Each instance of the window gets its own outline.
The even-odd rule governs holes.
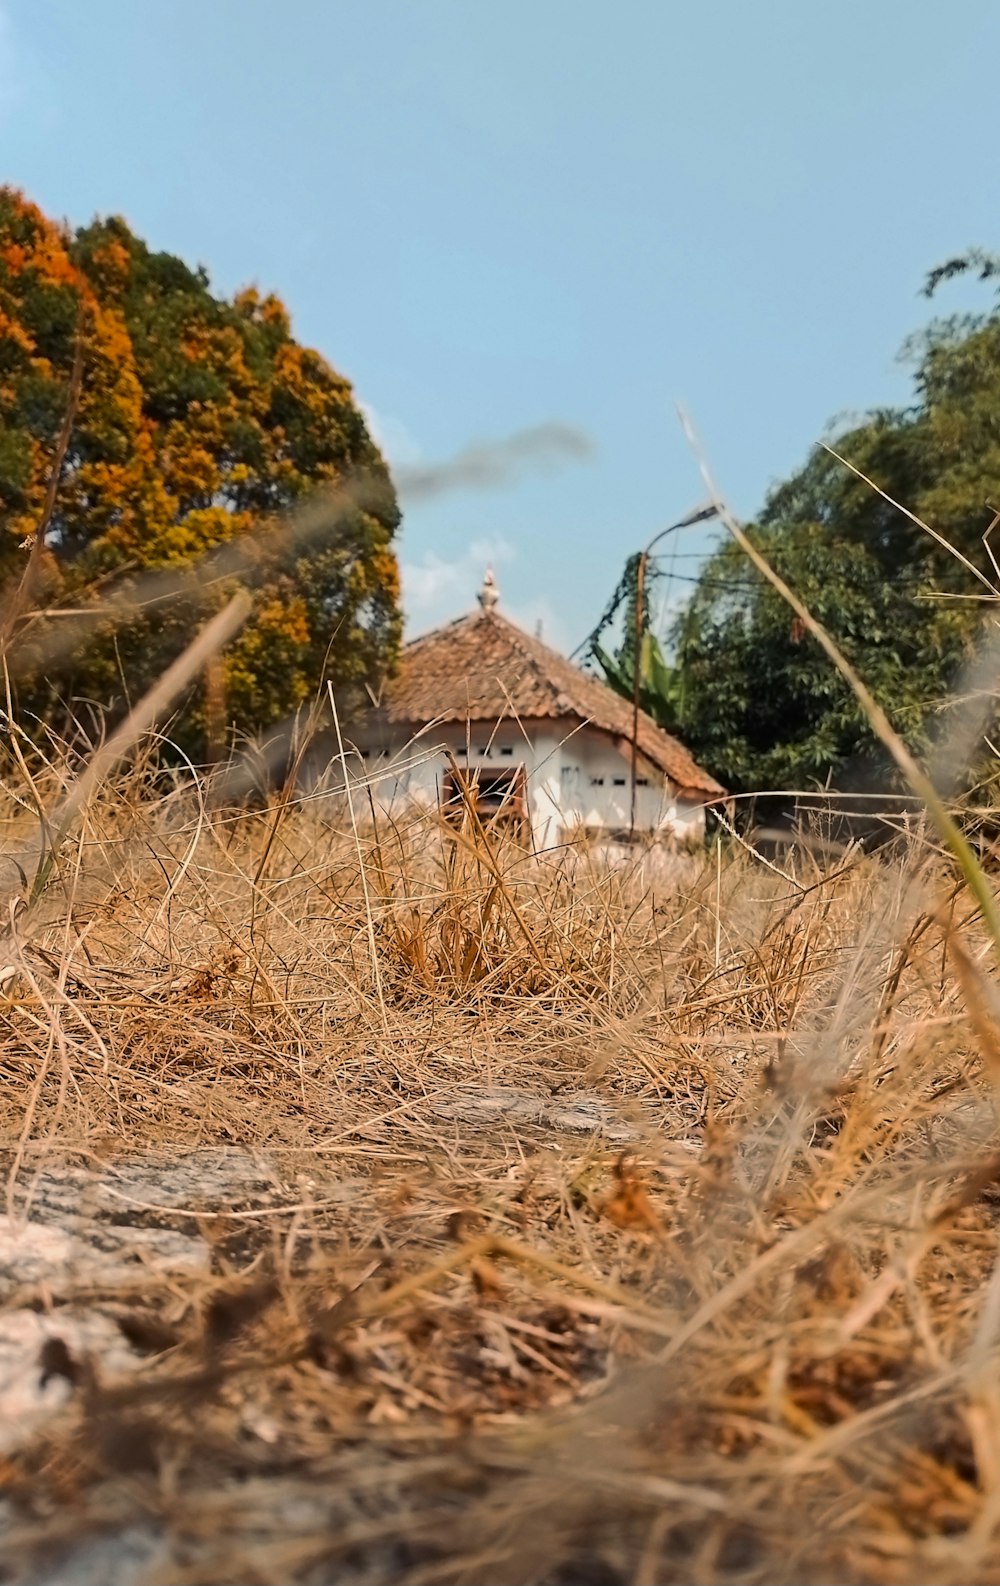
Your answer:
[[[613,780],[614,786],[619,787],[624,787],[626,784],[626,779],[623,777],[615,777]]]
[[[591,786],[600,787],[604,786],[604,777],[596,777],[591,777]]]
[[[649,785],[649,780],[645,777],[638,777],[637,780],[636,785],[640,787],[645,787]]]
[[[514,752],[513,746],[502,747],[500,751],[501,756],[506,757],[512,757]]]

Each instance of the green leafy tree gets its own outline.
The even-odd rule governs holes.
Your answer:
[[[924,752],[941,729],[950,689],[980,627],[984,589],[969,566],[998,582],[983,538],[1000,503],[1000,312],[939,322],[907,348],[914,366],[914,401],[907,410],[879,412],[837,437],[832,448],[945,540],[943,544],[820,446],[802,469],[773,491],[750,535],[838,642],[915,751]],[[673,633],[680,709],[675,724],[695,752],[734,790],[798,787],[829,781],[846,786],[884,777],[884,762],[855,699],[783,601],[729,542],[706,562],[688,611]],[[929,290],[962,267],[982,267],[984,255],[935,271]]]
[[[221,679],[228,720],[245,733],[265,728],[303,703],[326,676],[350,693],[391,665],[400,639],[399,582],[393,540],[400,519],[391,482],[346,381],[317,353],[296,342],[282,302],[250,287],[228,300],[213,295],[206,273],[168,254],[152,252],[119,218],[98,221],[70,236],[12,189],[0,189],[0,576],[18,577],[20,543],[36,528],[66,403],[77,337],[85,340],[80,400],[45,546],[46,591],[50,604],[79,605],[94,589],[142,598],[151,572],[204,573],[185,594],[159,599],[127,626],[93,630],[68,661],[52,662],[45,624],[34,623],[22,639],[19,696],[23,710],[45,717],[84,698],[113,716],[149,684],[189,638],[193,624],[228,597],[234,575],[255,594],[254,616],[224,656]],[[344,485],[358,484],[307,540],[270,530],[286,512],[320,489]],[[202,701],[192,698],[177,734],[189,748],[200,749],[204,730]]]
[[[680,710],[680,675],[667,662],[658,639],[651,627],[650,592],[659,575],[655,564],[647,562],[640,600],[638,584],[639,556],[635,554],[628,559],[618,587],[597,627],[586,642],[586,661],[598,670],[611,688],[628,700],[634,700],[636,652],[636,606],[640,606],[639,618],[641,627],[639,704],[658,724],[668,730],[674,729]],[[601,641],[605,632],[620,615],[622,619],[622,636],[617,646],[611,651]]]

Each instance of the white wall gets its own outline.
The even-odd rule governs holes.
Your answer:
[[[448,724],[413,740],[401,733],[383,740],[387,747],[379,751],[362,742],[358,746],[365,751],[364,774],[356,758],[357,778],[370,781],[376,806],[398,815],[411,802],[437,807],[448,762],[444,747],[450,748],[459,765],[485,765],[498,770],[523,765],[526,771],[533,842],[536,852],[554,846],[582,829],[626,831],[630,824],[630,763],[606,736],[588,728],[559,730],[556,725],[527,728],[527,738],[517,724],[506,722],[493,730]],[[699,803],[678,798],[662,774],[640,760],[636,807],[636,827],[640,831],[698,841],[704,833],[704,809]]]
[[[627,830],[631,823],[631,759],[627,752],[624,756],[605,735],[585,729],[563,743],[561,776],[562,796],[566,826],[574,824],[589,829]],[[664,776],[640,757],[637,769],[636,808],[636,830],[647,833],[670,834],[683,839],[700,839],[704,832],[704,808],[700,802],[682,799]]]

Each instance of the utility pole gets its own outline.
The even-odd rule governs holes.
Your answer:
[[[718,515],[717,505],[710,503],[657,533],[639,554],[636,575],[636,593],[634,619],[634,647],[633,712],[631,742],[631,773],[630,840],[634,840],[636,824],[638,736],[641,687],[642,653],[644,637],[644,596],[646,567],[653,548],[663,539],[680,529],[713,519]]]
[[[636,821],[638,733],[641,687],[645,569],[648,551],[639,552],[636,574],[633,661],[633,715],[631,741],[631,779],[630,840],[634,839]]]

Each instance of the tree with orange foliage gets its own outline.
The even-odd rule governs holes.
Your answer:
[[[52,663],[45,636],[53,628],[35,620],[20,637],[19,703],[42,718],[85,698],[113,717],[167,665],[207,606],[222,604],[236,575],[255,595],[254,616],[224,657],[221,682],[228,723],[240,733],[255,734],[293,711],[330,676],[338,690],[356,691],[391,665],[400,638],[399,583],[393,540],[400,518],[385,465],[369,435],[348,383],[317,353],[296,343],[282,302],[249,287],[230,301],[213,296],[206,273],[147,247],[120,218],[97,221],[71,236],[16,192],[0,187],[0,576],[8,585],[19,576],[25,542],[38,525],[67,400],[77,338],[84,344],[81,390],[44,548],[45,595],[49,605],[79,606],[94,588],[142,603],[151,570],[202,570],[193,590],[157,599],[126,625],[92,625],[68,662]],[[363,482],[306,540],[274,530],[282,516],[317,490]],[[201,751],[205,703],[192,697],[175,734],[185,748]]]

